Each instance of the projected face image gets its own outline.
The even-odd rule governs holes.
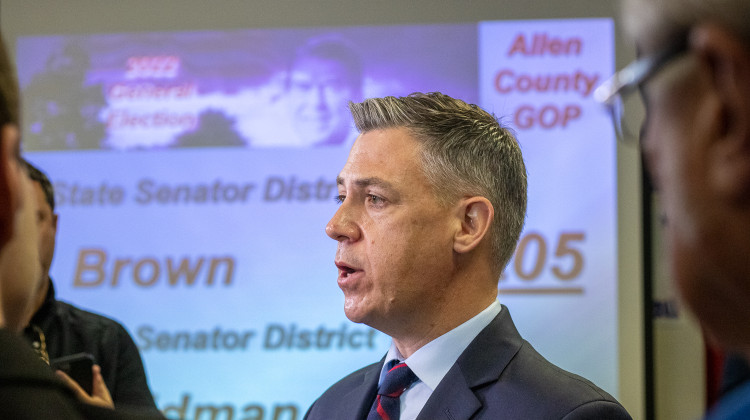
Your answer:
[[[316,46],[297,57],[289,74],[288,89],[288,100],[293,128],[303,145],[307,146],[334,145],[344,143],[352,130],[352,124],[347,102],[359,99],[361,88],[361,78],[358,60],[353,52],[338,44],[315,45]]]
[[[365,132],[355,142],[348,159],[338,178],[338,186],[341,205],[326,227],[327,236],[338,241],[335,263],[339,269],[338,284],[345,296],[345,313],[350,320],[369,325],[390,335],[398,334],[406,328],[404,320],[426,317],[439,308],[444,288],[441,282],[452,259],[452,236],[450,211],[439,205],[431,187],[420,168],[420,145],[402,128]]]

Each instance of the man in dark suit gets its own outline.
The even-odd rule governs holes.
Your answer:
[[[351,321],[364,323],[393,337],[391,348],[383,360],[351,374],[327,390],[310,408],[305,419],[506,419],[629,419],[629,415],[614,398],[587,380],[552,365],[523,340],[514,327],[508,308],[496,301],[499,276],[512,255],[524,223],[526,207],[526,172],[519,146],[511,132],[499,124],[495,117],[475,106],[438,93],[372,99],[349,105],[360,133],[337,180],[341,206],[325,228],[328,235],[338,241],[335,263],[339,269],[338,284],[345,296],[345,313]]]

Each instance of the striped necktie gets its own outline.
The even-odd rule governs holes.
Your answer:
[[[402,393],[412,385],[418,378],[405,363],[399,363],[395,360],[387,362],[390,367],[383,381],[378,388],[378,394],[372,407],[368,415],[367,420],[399,420],[400,416],[400,403],[399,399]]]

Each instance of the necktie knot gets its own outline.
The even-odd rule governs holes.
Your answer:
[[[378,388],[378,394],[371,410],[368,416],[367,420],[399,420],[400,414],[400,404],[399,399],[403,392],[419,379],[405,363],[398,363],[395,359],[388,363],[389,368],[384,379]]]
[[[383,381],[380,385],[378,390],[378,394],[394,398],[398,398],[409,387],[418,379],[411,369],[404,363],[398,363],[389,369]]]

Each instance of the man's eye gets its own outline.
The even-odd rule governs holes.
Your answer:
[[[382,197],[376,196],[377,195],[368,194],[367,197],[368,201],[375,205],[382,205],[385,201]]]
[[[346,197],[345,195],[338,195],[334,197],[334,201],[338,204],[342,204],[344,201]]]

